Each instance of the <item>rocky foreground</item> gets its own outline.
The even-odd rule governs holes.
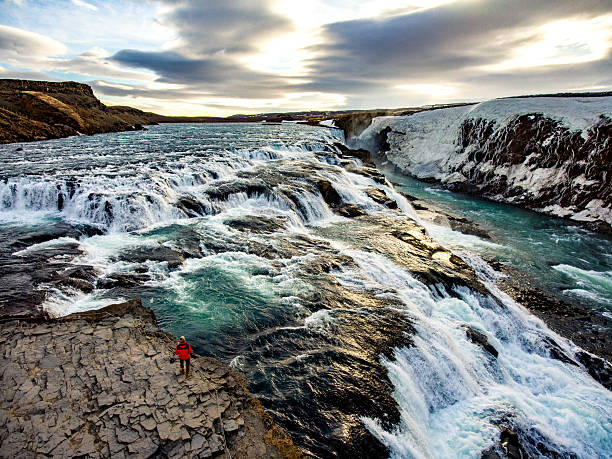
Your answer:
[[[158,329],[154,314],[137,300],[49,321],[37,320],[9,320],[0,324],[2,349],[0,360],[0,375],[3,389],[0,396],[0,457],[198,457],[294,458],[302,455],[286,434],[274,424],[255,399],[247,392],[244,377],[213,359],[201,357],[192,358],[192,377],[187,379],[181,374],[173,354],[176,338]]]

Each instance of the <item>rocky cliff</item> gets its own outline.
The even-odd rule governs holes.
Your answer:
[[[58,138],[81,134],[91,134],[132,130],[141,125],[157,122],[157,115],[126,107],[107,107],[96,98],[90,86],[74,82],[58,82],[0,79],[0,143],[5,143]]]
[[[142,306],[138,299],[129,302],[53,320],[10,320],[0,324],[0,376],[3,389],[0,396],[0,457],[168,457],[172,458],[241,457],[298,458],[301,454],[284,432],[275,425],[254,398],[247,392],[244,377],[213,359],[201,357],[192,358],[192,377],[188,379],[181,375],[173,354],[176,339],[158,329],[153,312]]]
[[[612,230],[612,181],[610,175],[612,160],[612,98],[609,94],[596,97],[544,97],[499,99],[472,105],[429,111],[406,116],[376,118],[362,134],[349,140],[362,147],[383,151],[390,162],[403,172],[419,178],[440,181],[452,189],[473,193],[495,200],[514,204],[544,213],[586,222],[593,228],[605,231]]]

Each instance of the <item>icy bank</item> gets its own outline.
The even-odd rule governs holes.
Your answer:
[[[479,194],[492,199],[516,204],[541,212],[591,223],[601,229],[609,230],[612,222],[610,166],[612,159],[612,97],[534,97],[530,98],[498,99],[474,105],[428,111],[406,116],[375,118],[370,126],[358,137],[351,140],[353,144],[372,148],[373,138],[386,154],[388,160],[403,172],[424,179],[435,179],[454,189]]]

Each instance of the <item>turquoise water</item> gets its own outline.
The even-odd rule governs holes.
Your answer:
[[[0,231],[5,242],[0,255],[11,261],[18,256],[34,269],[42,263],[86,267],[96,276],[96,289],[87,293],[56,284],[37,286],[47,294],[43,307],[58,315],[100,307],[138,296],[155,311],[163,330],[186,336],[198,353],[216,357],[248,374],[249,388],[280,425],[289,431],[298,444],[316,457],[475,457],[499,441],[499,423],[516,429],[527,446],[541,442],[562,457],[609,457],[612,450],[612,395],[581,367],[558,360],[550,352],[551,338],[572,359],[579,349],[550,330],[483,278],[489,293],[478,293],[467,285],[433,289],[410,271],[410,245],[389,232],[415,215],[409,204],[398,198],[399,209],[389,209],[366,194],[373,186],[396,198],[395,190],[359,173],[360,160],[342,158],[334,144],[341,138],[336,131],[297,125],[184,125],[157,125],[142,133],[121,133],[25,144],[19,153],[14,145],[0,146],[5,161],[0,169]],[[610,255],[607,239],[552,219],[450,193],[431,186],[405,180],[405,192],[426,196],[475,220],[494,235],[493,243],[428,224],[427,229],[443,243],[497,256],[527,268],[544,283],[553,273],[557,280],[550,286],[577,298],[578,283],[567,280],[569,273],[594,271],[581,277],[585,291],[606,297],[606,282],[598,275],[610,267],[599,259]],[[319,181],[329,181],[343,202],[359,206],[367,216],[354,219],[339,216],[319,192]],[[495,360],[467,338],[466,325],[481,331],[500,353]],[[584,264],[577,264],[573,253],[597,252],[599,265],[585,256]]]
[[[490,241],[462,235],[430,224],[430,230],[441,243],[468,249],[485,256],[494,258],[518,268],[531,276],[535,284],[549,291],[558,293],[568,302],[590,308],[598,308],[612,315],[612,237],[594,232],[562,219],[545,216],[507,204],[496,203],[465,194],[452,192],[439,185],[427,183],[385,169],[387,178],[396,184],[396,189],[423,200],[455,215],[461,216],[473,221],[493,237]]]

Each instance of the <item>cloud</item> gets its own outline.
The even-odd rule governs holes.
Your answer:
[[[270,1],[230,0],[207,2],[194,0],[188,1],[165,0],[164,3],[173,8],[161,19],[164,24],[175,29],[180,37],[180,45],[176,50],[187,56],[208,56],[219,53],[231,54],[251,52],[257,50],[257,45],[269,39],[292,30],[292,22],[288,17],[280,15],[273,10]]]
[[[296,110],[304,108],[363,108],[406,106],[462,100],[474,100],[525,93],[611,88],[612,15],[608,0],[579,0],[564,3],[557,0],[455,0],[393,0],[389,2],[329,0],[227,0],[223,1],[169,0],[124,3],[119,13],[114,2],[70,0],[83,8],[72,8],[82,21],[91,21],[90,7],[97,7],[95,23],[88,24],[96,31],[78,43],[78,54],[66,57],[66,46],[48,37],[8,26],[0,26],[0,55],[19,71],[66,72],[83,76],[105,100],[175,113],[210,114],[259,111]],[[108,32],[109,25],[126,16],[118,34]],[[48,33],[73,45],[75,34]],[[84,43],[97,45],[84,52]],[[67,31],[65,22],[57,27]]]
[[[150,72],[133,71],[122,67],[118,65],[110,59],[110,54],[102,48],[94,47],[87,51],[70,59],[49,59],[39,64],[39,68],[47,70],[70,72],[92,77],[99,77],[141,81],[154,81],[157,77]]]
[[[309,62],[311,74],[321,76],[311,86],[338,90],[347,82],[349,86],[361,91],[366,87],[374,88],[381,87],[437,85],[446,87],[457,86],[464,88],[477,78],[487,75],[498,78],[498,91],[505,92],[504,82],[526,72],[525,65],[520,65],[496,75],[491,66],[509,61],[510,56],[538,43],[550,42],[545,25],[555,22],[563,27],[563,21],[579,21],[587,28],[591,21],[595,24],[609,12],[609,2],[582,1],[568,2],[515,0],[510,8],[506,1],[492,0],[487,2],[464,1],[402,15],[341,22],[325,26],[323,43],[311,48],[315,57]],[[579,35],[574,38],[572,49],[555,48],[549,51],[568,55],[554,57],[557,61],[568,65],[587,59],[579,55],[590,49],[586,42],[593,36]],[[541,77],[560,70],[547,66],[539,72]],[[445,97],[462,98],[462,91],[447,91]],[[565,74],[564,86],[577,83],[571,74]],[[601,43],[598,48],[599,58],[609,55],[609,49],[602,53]],[[566,30],[572,31],[572,22],[567,22]],[[537,64],[547,64],[555,60],[548,62],[541,59]],[[541,53],[547,53],[548,49],[540,48]]]
[[[39,57],[54,56],[66,54],[68,50],[66,46],[61,43],[46,36],[17,28],[4,25],[0,25],[0,58],[13,59],[23,57]]]
[[[56,81],[57,79],[46,74],[41,72],[27,71],[21,71],[9,69],[0,66],[0,78],[11,79],[26,79],[35,80],[52,81]]]
[[[160,77],[160,81],[170,81],[178,83],[185,83],[201,81],[210,82],[217,82],[231,75],[229,66],[223,64],[222,59],[216,58],[210,58],[192,59],[185,57],[178,53],[173,51],[153,52],[146,52],[135,50],[126,49],[118,52],[111,58],[115,61],[129,67],[149,69],[157,73]]]
[[[98,9],[98,7],[90,3],[86,2],[82,0],[72,0],[72,3],[80,7],[82,7],[88,9],[92,11],[97,11]]]

